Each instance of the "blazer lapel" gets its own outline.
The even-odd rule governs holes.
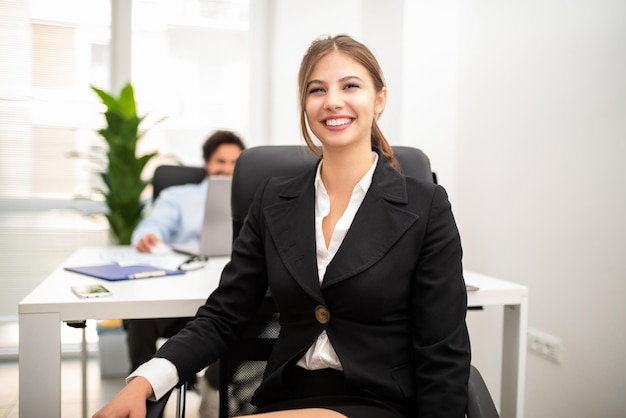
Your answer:
[[[296,178],[285,186],[279,195],[280,200],[276,204],[266,207],[264,211],[266,220],[270,234],[276,246],[278,254],[291,275],[307,293],[322,303],[323,298],[320,288],[317,270],[314,223],[315,209],[314,180],[315,170]]]
[[[387,163],[379,153],[379,161],[370,188],[355,217],[345,238],[335,256],[328,267],[322,284],[322,288],[330,286],[355,275],[379,261],[400,238],[410,226],[416,222],[419,216],[405,209],[408,201],[405,178]]]

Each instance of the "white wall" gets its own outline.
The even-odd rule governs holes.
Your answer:
[[[328,1],[317,2],[266,0],[271,6],[271,35],[267,41],[271,63],[267,74],[270,117],[256,124],[267,134],[265,143],[300,143],[296,112],[296,76],[300,59],[311,40],[321,34],[347,32],[370,46],[381,62],[390,88],[390,102],[380,123],[392,144],[411,144],[426,150],[442,184],[448,189],[463,239],[465,267],[530,286],[530,326],[563,339],[563,359],[560,365],[528,353],[525,417],[622,417],[626,408],[626,363],[623,359],[626,346],[624,295],[626,291],[626,274],[621,262],[626,232],[626,167],[620,163],[626,154],[626,2],[618,0],[532,0],[524,2],[495,2],[486,0]],[[490,309],[467,316],[476,359],[495,396],[499,398],[499,352],[501,310]]]
[[[403,131],[402,136],[403,143],[421,148],[431,159],[432,169],[437,173],[439,183],[445,186],[452,201],[455,195],[458,83],[458,39],[459,35],[458,18],[458,0],[442,0],[438,1],[406,1],[404,17],[404,77],[400,85],[404,92],[404,101],[401,110]]]
[[[626,232],[626,169],[621,160],[626,154],[626,2],[606,0],[586,1],[533,1],[522,2],[461,2],[459,23],[456,212],[463,235],[467,267],[525,284],[530,288],[529,325],[564,339],[563,363],[555,364],[530,354],[528,358],[526,410],[527,417],[619,417],[626,411],[626,362],[622,359],[626,348],[624,295],[626,291],[626,274],[621,260]]]

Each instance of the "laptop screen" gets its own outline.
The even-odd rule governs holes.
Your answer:
[[[175,245],[171,248],[175,251],[194,256],[210,257],[211,256],[230,256],[232,247],[232,222],[230,202],[231,202],[231,190],[232,178],[225,176],[210,176],[208,179],[208,186],[204,212],[203,223],[200,235],[200,241],[198,246],[193,248],[186,245]]]
[[[232,178],[223,176],[213,176],[208,178],[208,187],[203,224],[200,236],[200,241],[198,255],[205,256],[226,256],[231,254],[232,244],[231,190]]]

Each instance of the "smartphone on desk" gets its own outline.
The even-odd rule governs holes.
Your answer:
[[[104,286],[100,284],[95,285],[71,286],[72,291],[80,298],[95,298],[109,296],[113,294]]]

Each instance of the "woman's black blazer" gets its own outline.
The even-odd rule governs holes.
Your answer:
[[[343,367],[347,391],[351,394],[380,398],[388,401],[415,404],[415,417],[463,417],[466,405],[470,358],[469,340],[465,321],[467,298],[462,272],[462,250],[459,235],[445,190],[439,186],[403,176],[380,155],[371,186],[341,246],[328,267],[321,287],[318,278],[316,259],[314,217],[314,169],[297,177],[271,179],[258,190],[242,230],[233,245],[231,261],[223,271],[220,285],[198,311],[195,320],[162,347],[155,356],[168,359],[176,366],[181,382],[221,357],[237,339],[262,302],[268,285],[279,310],[281,331],[268,363],[264,379],[252,401],[261,406],[289,398],[290,394],[282,379],[282,369],[295,363],[325,329]],[[329,321],[319,319],[320,306],[329,312]]]

